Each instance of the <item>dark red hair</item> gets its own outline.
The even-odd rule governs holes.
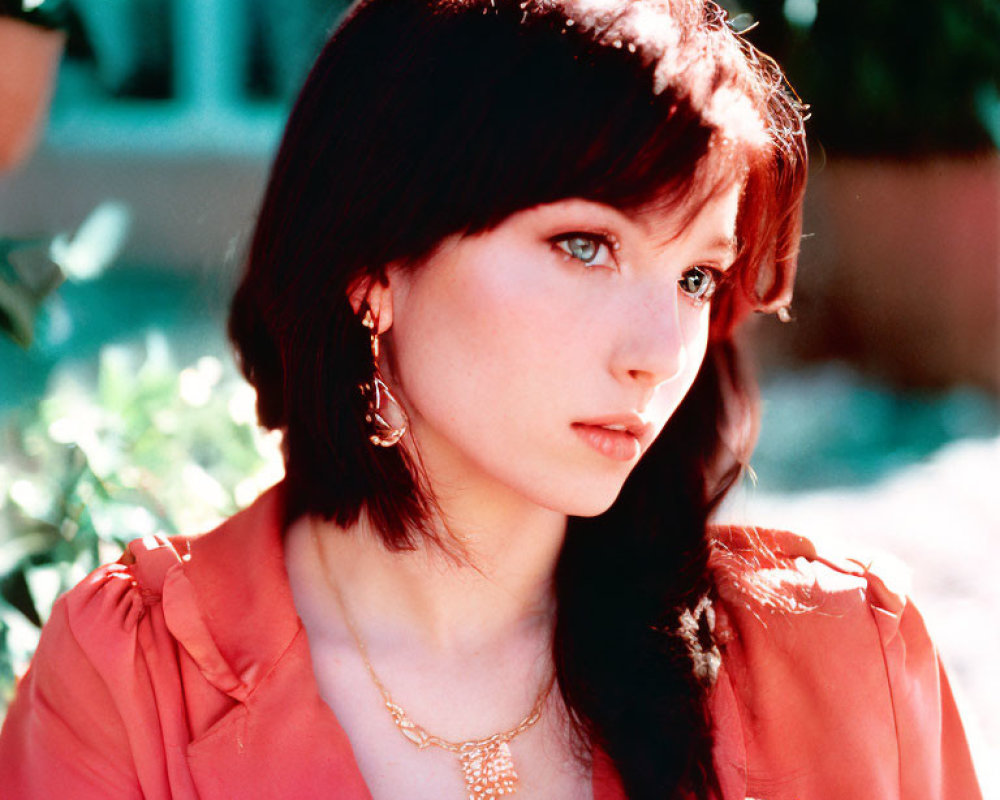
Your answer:
[[[378,280],[390,262],[416,268],[444,237],[487,230],[518,210],[570,197],[584,197],[628,210],[655,204],[691,207],[738,179],[744,186],[737,226],[738,260],[713,302],[710,350],[695,385],[608,512],[593,519],[572,518],[557,572],[558,615],[554,651],[560,686],[582,743],[600,745],[613,758],[631,798],[665,798],[687,790],[705,798],[713,782],[703,685],[691,659],[711,645],[678,634],[678,616],[710,591],[705,534],[707,516],[748,456],[751,388],[738,369],[732,329],[747,312],[787,303],[796,261],[806,166],[802,116],[777,67],[731,32],[719,7],[702,0],[591,2],[576,0],[369,0],[357,4],[324,49],[296,103],[270,178],[244,275],[234,298],[228,327],[244,373],[257,390],[260,423],[285,432],[288,519],[312,512],[348,527],[364,511],[392,549],[414,546],[416,536],[431,535],[434,500],[402,448],[373,448],[366,438],[359,386],[371,373],[367,336],[347,301],[348,288],[360,279]]]

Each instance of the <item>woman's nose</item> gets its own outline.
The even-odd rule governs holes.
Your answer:
[[[689,358],[688,345],[681,322],[676,291],[664,291],[661,286],[656,292],[648,291],[632,306],[634,313],[627,316],[619,345],[615,352],[612,363],[612,370],[619,381],[639,384],[645,389],[653,389],[676,378],[684,372]]]

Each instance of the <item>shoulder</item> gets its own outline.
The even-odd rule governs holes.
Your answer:
[[[98,568],[58,600],[45,627],[36,662],[42,657],[50,658],[65,647],[79,648],[95,666],[113,673],[138,656],[139,651],[158,644],[158,637],[140,637],[140,629],[161,613],[162,593],[172,571],[179,569],[188,555],[189,539],[148,536],[130,542],[118,561]]]
[[[77,797],[138,797],[149,786],[149,774],[158,774],[163,765],[162,750],[151,741],[160,718],[153,676],[165,661],[149,652],[158,648],[163,637],[149,634],[149,622],[166,572],[181,559],[174,544],[162,539],[134,543],[120,562],[100,567],[56,601],[27,674],[20,682],[0,736],[0,795],[15,797],[55,796],[65,787],[72,786]]]
[[[716,713],[740,731],[730,736],[731,751],[745,753],[738,760],[748,766],[752,796],[784,796],[792,788],[802,796],[952,798],[979,797],[962,727],[938,655],[920,615],[906,594],[904,578],[887,569],[833,554],[794,534],[748,527],[713,527],[710,562],[717,595],[716,638],[723,654],[716,700]]]
[[[0,735],[0,795],[16,797],[58,796],[57,786],[74,786],[73,797],[192,797],[185,753],[189,743],[203,736],[249,698],[299,633],[282,561],[280,492],[271,491],[209,533],[187,538],[148,537],[131,542],[118,562],[98,568],[56,602],[31,664],[19,686]]]
[[[898,563],[863,561],[825,547],[819,548],[808,538],[784,531],[745,526],[726,525],[710,527],[710,567],[718,595],[724,607],[734,611],[749,610],[759,613],[792,615],[818,610],[826,612],[881,611],[886,634],[891,633],[891,620],[900,618],[907,606],[908,578]]]
[[[277,486],[209,532],[189,537],[148,536],[131,542],[117,563],[99,568],[59,600],[60,615],[46,626],[48,638],[57,642],[73,639],[96,664],[112,670],[137,659],[141,652],[160,651],[169,658],[146,657],[149,666],[177,664],[176,651],[178,646],[221,691],[240,693],[248,690],[244,680],[258,679],[259,668],[266,669],[299,630],[285,571],[282,541],[282,492]]]
[[[121,648],[131,648],[140,623],[152,608],[158,605],[168,573],[182,563],[187,547],[187,539],[172,540],[160,537],[146,537],[131,542],[119,561],[100,567],[57,600],[50,618],[43,631],[39,652],[48,657],[65,649],[82,650],[94,661],[112,663],[119,660]]]
[[[98,568],[56,601],[50,618],[46,624],[31,668],[38,682],[54,689],[63,684],[72,691],[76,676],[66,679],[65,663],[86,664],[110,686],[123,687],[122,681],[133,678],[137,671],[137,662],[152,660],[143,658],[143,651],[171,646],[160,636],[147,636],[142,631],[149,626],[162,627],[156,618],[161,617],[162,593],[171,573],[184,563],[189,540],[149,536],[131,542],[118,561]]]
[[[797,693],[803,708],[814,708],[828,697],[831,704],[841,703],[845,694],[882,693],[888,679],[886,654],[905,634],[936,658],[923,624],[907,598],[901,579],[885,579],[872,565],[819,551],[807,538],[781,531],[729,526],[712,529],[710,564],[717,595],[717,639],[724,651],[727,672],[742,685],[750,702],[770,702],[772,693],[790,703]]]

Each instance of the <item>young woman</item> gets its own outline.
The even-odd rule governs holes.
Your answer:
[[[58,603],[0,738],[0,792],[5,797],[296,798],[736,798],[974,798],[979,792],[947,684],[916,611],[861,567],[826,562],[806,541],[786,534],[709,527],[706,521],[748,457],[753,428],[752,391],[737,366],[733,329],[751,310],[780,310],[789,302],[806,168],[802,115],[775,65],[730,31],[719,8],[701,0],[367,0],[354,8],[321,55],[295,107],[274,167],[229,326],[244,372],[257,390],[260,421],[284,433],[287,478],[248,509],[204,537],[133,543],[121,562],[99,570]]]

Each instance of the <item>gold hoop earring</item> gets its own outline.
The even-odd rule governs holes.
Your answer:
[[[370,308],[366,308],[361,322],[370,332],[370,346],[373,364],[373,373],[370,381],[358,386],[367,403],[365,419],[369,432],[369,439],[372,444],[382,447],[392,447],[398,443],[407,430],[408,420],[405,410],[392,393],[381,375],[378,362],[379,354],[378,321],[373,315]]]

